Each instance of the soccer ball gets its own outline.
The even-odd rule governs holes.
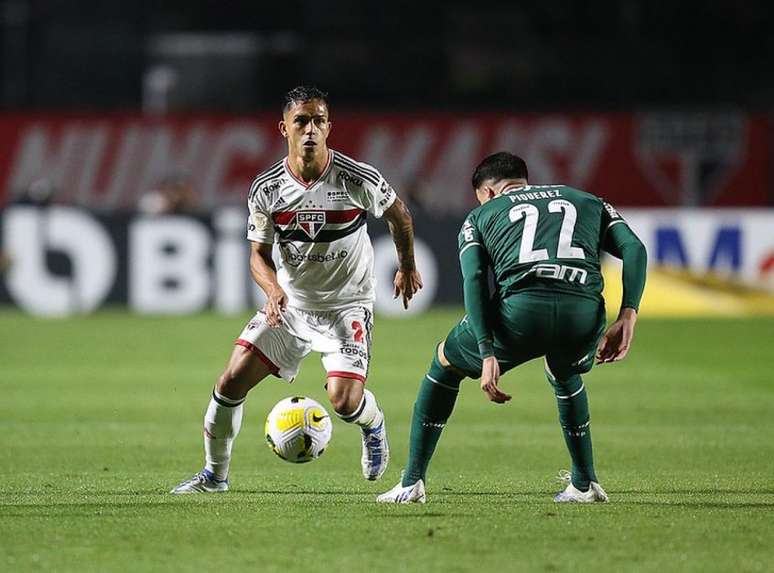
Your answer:
[[[332,422],[326,410],[317,402],[311,398],[300,396],[294,396],[282,400],[275,405],[267,417],[265,425],[265,434],[267,444],[272,451],[282,459],[292,463],[305,463],[313,460],[322,455],[331,438],[332,432]]]

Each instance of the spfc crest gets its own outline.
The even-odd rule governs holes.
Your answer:
[[[296,217],[298,226],[311,238],[314,239],[318,234],[325,224],[326,220],[326,215],[324,211],[305,211],[303,212],[299,212]]]
[[[688,205],[701,205],[710,204],[722,187],[744,161],[747,125],[745,117],[737,113],[707,114],[654,113],[641,116],[638,122],[637,155],[646,175],[669,204]]]

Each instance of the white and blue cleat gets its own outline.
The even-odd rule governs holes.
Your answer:
[[[173,494],[187,494],[210,493],[221,493],[229,490],[228,480],[218,480],[213,473],[204,468],[202,471],[194,475],[192,478],[181,483],[169,492]]]
[[[390,490],[378,496],[375,500],[380,503],[390,503],[401,504],[418,503],[422,504],[426,503],[426,493],[423,481],[421,479],[409,486],[403,486],[402,481]]]
[[[384,418],[382,415],[382,421],[375,428],[369,429],[362,429],[362,456],[361,461],[362,471],[364,478],[370,481],[377,480],[383,475],[387,468],[389,460],[389,448]]]

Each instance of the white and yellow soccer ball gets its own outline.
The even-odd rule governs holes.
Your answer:
[[[294,396],[282,400],[275,405],[267,417],[265,425],[265,433],[266,441],[270,449],[281,458],[292,463],[304,463],[314,460],[323,454],[332,436],[332,422],[326,410],[317,402],[310,398],[302,396]]]

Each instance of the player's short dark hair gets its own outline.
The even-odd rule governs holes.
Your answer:
[[[291,108],[295,104],[300,102],[303,103],[316,99],[323,101],[328,108],[328,94],[315,87],[309,86],[297,86],[286,93],[283,109],[284,112]]]
[[[472,185],[474,190],[479,188],[484,182],[491,179],[495,182],[505,179],[528,179],[528,172],[526,162],[521,158],[508,152],[499,152],[485,157],[476,168],[472,177]]]

